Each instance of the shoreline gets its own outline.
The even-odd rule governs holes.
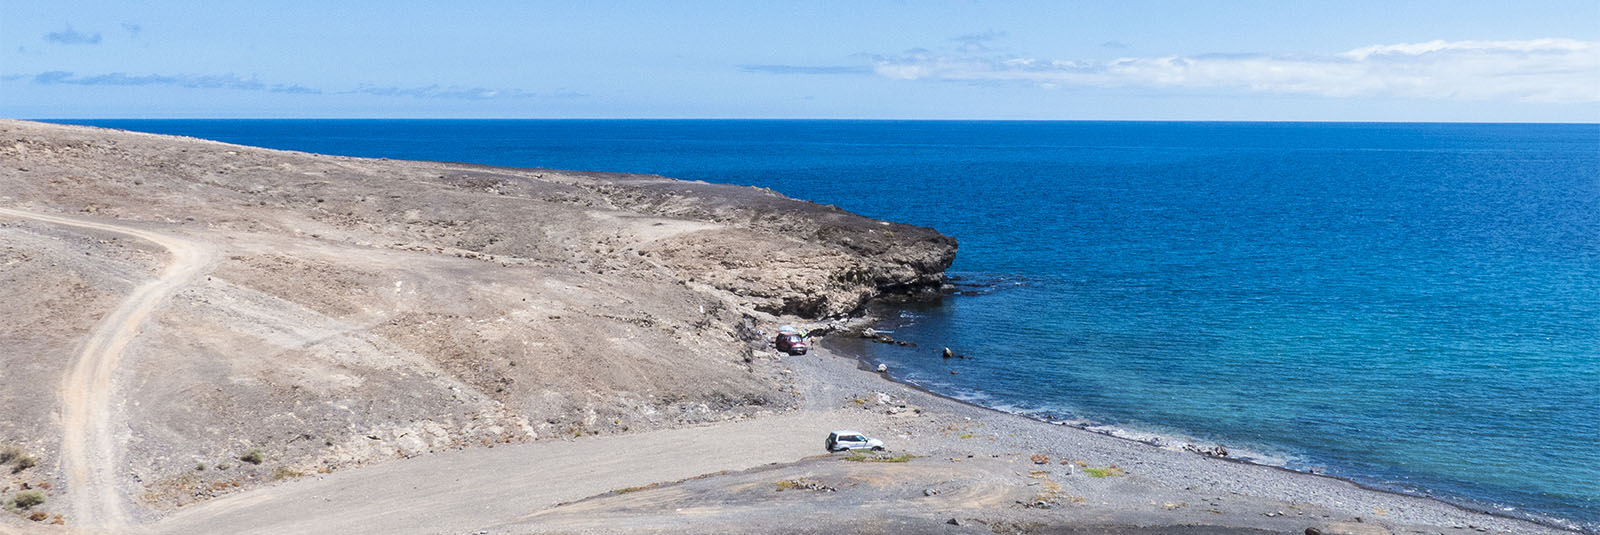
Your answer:
[[[1224,457],[1184,449],[1184,446],[1204,447],[1199,444],[1153,432],[1137,431],[1116,426],[1095,424],[1091,422],[1076,424],[1065,421],[1055,421],[1020,412],[1013,412],[945,394],[915,383],[895,378],[892,367],[888,372],[879,372],[866,356],[839,346],[850,342],[830,341],[826,337],[815,346],[837,356],[854,360],[858,371],[878,377],[883,381],[933,397],[994,414],[1020,418],[1058,428],[1072,429],[1162,451],[1170,451],[1247,466],[1266,468],[1300,476],[1310,476],[1352,485],[1367,491],[1407,498],[1428,500],[1470,514],[1478,514],[1527,523],[1573,533],[1600,533],[1600,531],[1586,531],[1581,523],[1558,517],[1541,517],[1518,515],[1493,509],[1493,504],[1460,503],[1440,496],[1412,493],[1362,482],[1352,477],[1298,470],[1279,464],[1260,462],[1246,458]],[[1170,448],[1134,437],[1118,435],[1116,431],[1147,433],[1158,438],[1171,440],[1178,447]],[[852,327],[865,327],[877,324],[884,319],[869,314],[860,318],[853,318],[847,323]],[[830,332],[831,337],[846,336],[854,331]],[[900,310],[896,307],[877,304],[885,310]]]
[[[133,413],[96,421],[128,430],[96,467],[126,475],[97,489],[141,511],[128,521],[101,522],[69,507],[62,529],[161,533],[618,532],[766,532],[1259,534],[1319,529],[1326,533],[1568,533],[1559,529],[1462,509],[1436,500],[1371,490],[1341,479],[1296,477],[1300,472],[1165,449],[1106,433],[1065,431],[1063,426],[949,397],[862,369],[862,359],[820,348],[808,357],[773,353],[754,327],[799,321],[794,312],[830,318],[875,294],[838,276],[875,261],[876,270],[913,283],[942,280],[956,245],[933,230],[874,220],[756,190],[633,175],[605,177],[281,153],[213,143],[1,123],[4,128],[46,131],[9,149],[28,156],[28,167],[2,173],[23,209],[60,214],[84,205],[85,219],[144,227],[221,247],[217,268],[166,303],[162,322],[145,337],[117,400]],[[117,243],[30,224],[10,227],[6,237],[40,252],[29,292],[48,298],[67,265],[103,280],[106,308],[166,262],[144,250],[117,252]],[[859,429],[888,443],[883,457],[822,453],[822,438],[839,429]],[[72,349],[71,338],[42,335],[99,323],[87,312],[69,326],[26,332],[58,351]],[[71,299],[21,299],[20,315],[54,319]],[[776,261],[757,247],[796,230],[821,231],[817,242],[786,243]],[[14,383],[21,394],[54,395],[47,370]],[[68,488],[38,469],[54,505],[96,488]],[[170,425],[222,427],[215,436],[170,431]],[[563,229],[559,237],[505,229]],[[213,357],[216,370],[191,366],[200,357]],[[81,150],[115,141],[121,152]],[[50,420],[49,405],[32,404],[42,422]],[[814,301],[818,287],[832,289],[829,300]],[[84,174],[81,184],[46,180]],[[193,384],[218,393],[194,397]],[[56,464],[45,446],[43,467]]]

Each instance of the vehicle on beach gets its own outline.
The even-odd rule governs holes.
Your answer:
[[[858,431],[846,430],[836,430],[829,434],[825,442],[826,451],[833,452],[860,449],[866,449],[874,451],[884,451],[884,443],[879,439],[868,437]]]
[[[807,353],[808,349],[807,345],[803,336],[795,333],[779,333],[775,339],[774,345],[777,350],[792,355],[803,355]]]

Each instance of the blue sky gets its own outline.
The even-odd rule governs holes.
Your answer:
[[[664,2],[181,2],[96,2],[0,0],[0,116],[28,118],[194,117],[769,118],[1446,121],[1600,122],[1600,1],[1097,2]]]

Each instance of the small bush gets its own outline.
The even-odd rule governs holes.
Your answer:
[[[1122,468],[1112,465],[1104,468],[1084,468],[1083,471],[1091,477],[1099,478],[1125,476],[1125,472]]]
[[[646,485],[622,488],[614,491],[614,494],[625,494],[653,489],[659,486],[659,483],[653,483]]]
[[[13,499],[13,505],[20,509],[27,509],[45,503],[45,496],[41,491],[19,491]]]
[[[204,462],[201,462],[196,464],[195,470],[198,471],[202,471],[206,470],[207,466]]]
[[[259,449],[252,449],[239,457],[239,460],[255,465],[259,465],[266,459],[263,451]]]
[[[273,480],[279,480],[303,477],[305,474],[286,467],[280,466],[275,469],[273,476]]]
[[[17,457],[13,460],[14,464],[12,472],[14,474],[35,466],[37,463],[37,459],[30,455],[24,454]]]
[[[23,455],[23,453],[21,449],[15,446],[7,446],[0,449],[0,464],[8,464],[14,459]]]

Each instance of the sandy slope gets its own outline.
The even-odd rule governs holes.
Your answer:
[[[0,208],[0,216],[29,219],[51,224],[116,233],[155,243],[172,253],[171,263],[159,278],[141,285],[95,328],[66,378],[61,391],[62,421],[61,461],[72,500],[72,513],[77,525],[85,531],[115,533],[127,528],[129,520],[117,475],[122,467],[111,407],[116,395],[113,378],[123,353],[155,310],[174,292],[205,272],[212,259],[211,249],[197,242],[131,227],[4,208]]]
[[[764,190],[637,176],[331,157],[100,129],[0,120],[0,298],[6,310],[0,333],[0,447],[16,447],[39,460],[35,468],[0,475],[0,501],[24,490],[43,490],[44,523],[101,530],[148,523],[184,507],[280,481],[432,454],[566,437],[617,434],[733,420],[784,410],[797,402],[771,358],[752,350],[779,314],[838,315],[883,291],[922,292],[937,286],[954,253],[954,241],[928,229],[875,221]]]

